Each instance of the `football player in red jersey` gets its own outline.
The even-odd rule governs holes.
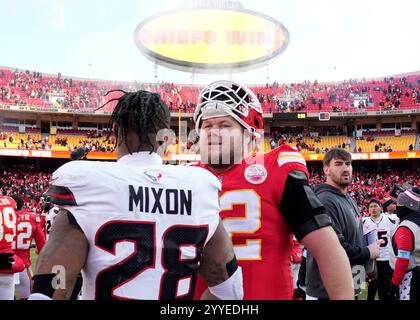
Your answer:
[[[20,272],[24,269],[24,265],[21,259],[17,256],[13,254],[12,245],[16,229],[16,216],[15,212],[16,204],[14,200],[7,196],[0,196],[0,259],[2,262],[0,268],[0,300],[14,300],[14,273]]]
[[[218,81],[206,87],[200,94],[194,116],[195,125],[200,137],[199,143],[201,159],[200,166],[207,169],[219,178],[222,183],[222,190],[220,194],[221,216],[225,227],[232,239],[238,263],[243,268],[244,299],[293,299],[292,269],[290,260],[293,232],[296,237],[315,257],[320,267],[323,280],[331,299],[353,299],[352,277],[349,261],[332,228],[330,219],[325,213],[324,208],[308,185],[309,176],[304,158],[294,149],[287,145],[283,145],[265,154],[257,154],[252,150],[263,129],[262,109],[255,94],[247,87],[231,81]],[[201,281],[196,292],[196,298],[205,287]]]
[[[12,197],[16,202],[16,233],[13,244],[13,248],[16,255],[20,257],[25,265],[25,269],[19,273],[19,283],[16,287],[21,300],[27,300],[30,294],[32,286],[32,273],[30,255],[30,251],[32,240],[35,240],[38,255],[45,244],[46,239],[40,221],[41,219],[38,214],[23,210],[24,202],[20,196],[14,195]]]
[[[44,233],[46,240],[48,239],[47,233],[48,235],[47,228],[47,224],[46,220],[49,209],[51,206],[49,199],[49,198],[45,193],[40,197],[41,211],[39,214],[40,218],[40,224]]]

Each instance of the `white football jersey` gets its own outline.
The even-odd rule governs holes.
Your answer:
[[[382,261],[389,261],[389,251],[392,245],[391,240],[396,228],[396,221],[390,216],[383,213],[379,217],[376,221],[369,217],[363,217],[363,224],[364,234],[368,233],[368,231],[376,229],[377,235],[377,239],[385,241],[380,246],[380,257],[375,260]]]
[[[45,218],[45,222],[46,238],[48,240],[52,225],[59,211],[59,207],[55,206],[53,206],[46,214]]]
[[[54,203],[71,212],[89,242],[89,250],[86,263],[82,271],[83,280],[82,299],[161,299],[192,298],[194,291],[201,253],[205,245],[214,233],[219,223],[219,205],[218,194],[221,189],[221,185],[217,178],[206,170],[196,167],[162,165],[162,159],[156,153],[140,152],[120,158],[117,162],[75,161],[67,163],[54,172],[51,182],[50,192]]]
[[[388,212],[384,212],[384,214],[392,220],[396,222],[396,225],[398,225],[400,221],[400,220],[396,214],[389,214]]]

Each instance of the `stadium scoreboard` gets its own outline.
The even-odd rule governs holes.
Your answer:
[[[274,113],[273,115],[273,119],[278,120],[303,120],[307,118],[307,117],[306,113],[302,112],[297,113],[295,112],[289,112],[285,113]]]

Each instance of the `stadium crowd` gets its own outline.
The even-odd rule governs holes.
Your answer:
[[[394,184],[401,185],[408,183],[412,185],[420,185],[420,168],[416,171],[410,170],[400,171],[388,169],[389,170],[375,170],[377,171],[359,169],[353,171],[353,182],[349,188],[349,193],[356,201],[361,212],[367,215],[368,211],[367,205],[372,198],[383,200],[389,198],[389,194]],[[40,196],[47,191],[51,176],[52,171],[44,171],[38,170],[33,167],[29,168],[18,168],[2,167],[0,170],[5,185],[2,190],[4,195],[9,194],[21,194],[29,211],[41,213]],[[310,186],[312,187],[324,182],[324,175],[321,168],[315,167],[311,170]]]
[[[256,86],[250,86],[256,94],[265,112],[296,112],[301,111],[356,112],[372,110],[392,110],[402,108],[411,108],[420,103],[420,74],[400,77],[387,77],[382,80],[351,79],[338,83],[324,83],[305,81],[301,83],[283,84],[275,82],[264,87]],[[164,82],[156,84],[133,82],[121,82],[66,78],[60,72],[56,76],[46,75],[36,71],[23,70],[0,69],[0,103],[8,105],[29,106],[34,106],[59,109],[84,110],[93,110],[105,104],[105,95],[108,91],[116,88],[128,91],[133,91],[141,89],[159,93],[172,111],[193,112],[195,105],[196,98],[200,90],[197,86],[180,85]]]
[[[112,136],[108,142],[107,137],[100,133],[92,131],[86,131],[77,136],[67,133],[66,135],[48,136],[41,137],[40,130],[34,134],[21,134],[17,132],[17,128],[13,127],[2,127],[0,130],[0,147],[7,148],[34,150],[50,150],[57,149],[56,146],[65,147],[66,150],[71,151],[82,147],[89,151],[100,152],[112,152],[113,137]],[[76,137],[76,139],[71,139],[72,137]]]
[[[2,189],[3,195],[11,195],[16,194],[21,196],[25,202],[26,208],[33,212],[41,213],[41,207],[40,198],[44,192],[48,191],[52,171],[42,171],[35,169],[33,166],[29,168],[16,167],[12,169],[9,167],[1,167],[0,172],[2,173],[1,180],[5,183]]]
[[[420,170],[415,171],[411,170],[398,171],[389,169],[387,170],[366,170],[361,169],[353,171],[353,181],[348,190],[350,195],[357,203],[361,212],[366,216],[368,215],[368,210],[367,205],[371,199],[378,199],[382,201],[388,198],[394,184],[401,185],[407,183],[411,185],[420,185]],[[312,187],[324,182],[324,175],[321,168],[311,172],[310,184]]]

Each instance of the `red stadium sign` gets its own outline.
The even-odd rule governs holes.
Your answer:
[[[0,148],[0,156],[22,157],[39,158],[53,158],[70,159],[70,151],[42,150],[11,149],[9,148]],[[399,152],[357,153],[352,153],[352,161],[365,160],[383,160],[406,159],[420,159],[420,151],[403,151]],[[200,154],[171,154],[164,156],[164,161],[200,161]],[[114,152],[89,152],[87,158],[91,160],[102,160],[115,161],[118,155]],[[303,153],[302,155],[306,161],[323,161],[324,154],[313,154]]]

